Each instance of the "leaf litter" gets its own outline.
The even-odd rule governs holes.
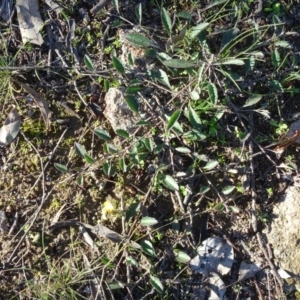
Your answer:
[[[14,107],[10,112],[4,124],[0,129],[0,147],[3,147],[8,145],[15,139],[18,134],[20,129],[21,119],[19,114],[16,108]]]
[[[13,79],[17,84],[31,94],[34,99],[40,110],[47,129],[48,130],[50,129],[50,125],[51,123],[50,119],[51,115],[51,111],[50,111],[48,102],[46,102],[40,94],[28,85],[25,83],[23,83],[16,79]]]

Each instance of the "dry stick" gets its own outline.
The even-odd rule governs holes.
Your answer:
[[[225,201],[217,189],[208,178],[206,175],[208,174],[206,173],[205,175],[205,173],[200,167],[199,169],[201,173],[201,175],[203,175],[208,183],[213,189],[216,194],[217,194],[220,199],[222,203],[225,203]]]
[[[255,184],[255,178],[253,158],[251,158],[250,158],[250,162],[251,186],[251,196],[252,200],[251,205],[251,220],[253,231],[256,233],[258,229],[257,227],[256,208],[256,202],[257,196]],[[249,120],[250,130],[251,135],[252,135],[253,121],[253,111],[252,113],[251,111]],[[249,142],[249,151],[250,157],[253,155],[253,144],[251,139]]]
[[[126,232],[126,219],[124,211],[125,213],[125,208],[123,196],[121,198],[121,202],[122,220],[122,235],[124,236]],[[130,269],[128,264],[127,262],[126,267],[127,283],[130,284],[131,274]],[[128,256],[128,252],[126,248],[124,250],[125,258],[126,260]]]
[[[99,300],[104,298],[105,300],[105,294],[102,287],[100,283],[97,275],[92,267],[90,262],[86,255],[82,252],[83,261],[85,265],[85,266],[92,275],[94,277],[90,280],[91,294],[95,297],[93,298]]]
[[[278,294],[278,296],[284,297],[284,299],[286,299],[283,292],[283,284],[282,280],[279,275],[275,267],[275,266],[269,257],[267,252],[264,247],[261,236],[259,232],[257,232],[256,235],[257,239],[259,243],[259,245],[266,259],[267,260],[273,274],[277,280],[277,281],[280,286],[280,290],[278,290],[277,284],[276,286],[276,290]]]
[[[23,235],[14,249],[12,253],[8,259],[7,262],[8,263],[11,261],[17,250],[23,241],[29,231],[33,225],[33,224],[41,210],[43,205],[46,200],[50,195],[53,189],[53,187],[51,190],[46,197],[45,190],[45,171],[53,157],[56,151],[59,146],[61,141],[68,129],[69,128],[66,128],[58,141],[56,146],[52,152],[45,166],[43,164],[42,159],[39,154],[37,150],[30,141],[26,138],[24,134],[23,135],[26,141],[31,145],[38,155],[40,160],[41,166],[41,173],[30,190],[25,198],[27,198],[30,194],[39,181],[42,176],[43,180],[43,194],[41,202],[32,219],[31,223],[28,228]],[[24,226],[19,230],[19,232],[11,239],[14,240],[17,235],[23,230]]]
[[[76,81],[74,79],[73,83],[76,91],[80,99],[87,108],[88,106],[88,105],[86,101],[84,100],[79,91],[77,85]]]
[[[15,228],[16,228],[19,216],[18,212],[15,212],[14,218],[13,218],[14,220],[12,225],[9,231],[8,235],[11,235]]]
[[[93,7],[92,8],[90,11],[90,12],[92,15],[96,15],[98,12],[99,11],[111,1],[109,0],[100,0],[99,3],[98,3]]]
[[[259,298],[259,300],[263,300],[264,298],[260,288],[258,284],[256,279],[255,278],[254,282]]]
[[[126,232],[126,227],[125,216],[124,211],[125,213],[125,209],[124,200],[122,196],[121,198],[121,202],[122,220],[122,236],[124,236]],[[128,254],[127,248],[125,247],[124,246],[124,250],[118,263],[117,264],[115,269],[116,269],[112,280],[114,280],[114,279],[117,274],[117,270],[118,270],[120,265],[124,258],[125,256],[125,260],[127,260]],[[131,275],[130,268],[128,263],[126,263],[126,270],[127,284],[130,284],[131,282]],[[133,298],[129,288],[128,288],[126,284],[126,287],[128,291],[128,293],[131,297],[132,300]]]
[[[143,81],[158,88],[159,89],[160,89],[171,94],[173,94],[173,91],[172,91],[161,86],[153,82],[146,79]]]

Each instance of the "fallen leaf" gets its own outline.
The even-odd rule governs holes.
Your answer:
[[[36,102],[42,114],[42,116],[46,126],[46,129],[49,130],[50,128],[50,121],[51,113],[49,109],[49,104],[43,99],[41,95],[28,85],[17,80],[18,79],[13,79],[14,81],[15,82],[23,88],[29,93],[32,95]]]
[[[214,273],[213,272],[209,278],[210,288],[211,288],[210,293],[208,300],[217,300],[221,299],[223,300],[227,300],[227,298],[225,294],[226,292],[226,288],[224,283],[218,274]]]
[[[5,22],[9,21],[14,13],[13,5],[13,1],[3,0],[5,1],[0,1],[2,2],[0,8],[0,13],[1,17]]]
[[[257,272],[261,271],[261,268],[256,264],[248,264],[244,262],[242,262],[240,266],[239,272],[239,276],[238,281],[240,281],[245,280],[254,276]]]
[[[186,23],[178,35],[174,35],[170,37],[167,41],[166,46],[166,50],[170,50],[171,48],[172,47],[179,43],[179,42],[183,41],[184,38],[187,30],[187,26],[188,24]]]
[[[91,229],[93,233],[94,233],[99,236],[110,239],[112,241],[115,243],[125,242],[126,240],[126,238],[119,234],[100,224],[97,224]],[[135,242],[134,241],[130,241],[131,246],[138,249],[141,249],[141,246]]]
[[[53,10],[58,14],[60,14],[63,10],[63,8],[57,3],[52,0],[45,0],[46,4]]]
[[[279,157],[288,146],[295,143],[299,143],[300,145],[300,120],[295,121],[297,122],[292,123],[287,133],[281,136],[280,139],[277,144],[275,149],[274,150],[278,155]]]
[[[86,230],[84,226],[79,226],[79,228],[84,239],[89,246],[99,254],[100,253],[97,246],[91,237]]]
[[[16,0],[16,9],[18,18],[19,26],[22,38],[24,44],[28,42],[41,46],[44,41],[42,36],[40,32],[43,26],[43,21],[40,14],[39,9],[38,0]]]
[[[206,277],[209,277],[209,274],[214,273],[219,273],[223,275],[227,274],[230,270],[232,266],[234,257],[234,252],[232,246],[227,243],[223,238],[219,237],[212,237],[214,238],[209,238],[201,243],[197,250],[198,255],[191,260],[190,265],[191,269],[197,272],[202,274]]]
[[[280,269],[277,270],[277,271],[279,275],[282,279],[287,279],[293,277],[290,275],[284,270],[280,268]]]
[[[21,122],[21,119],[16,108],[13,108],[9,114],[4,124],[0,129],[0,146],[3,147],[9,145],[14,139],[17,135],[19,131]]]

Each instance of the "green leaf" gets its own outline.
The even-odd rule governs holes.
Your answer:
[[[130,86],[137,86],[143,83],[142,82],[142,81],[138,79],[132,79],[129,83]]]
[[[110,290],[124,289],[126,286],[126,284],[119,281],[115,282],[112,282],[108,283],[108,286]],[[114,268],[114,266],[113,264],[111,268]]]
[[[83,158],[85,157],[86,151],[84,147],[80,144],[78,143],[74,143],[75,149],[78,155],[79,155]]]
[[[253,105],[257,103],[262,99],[262,95],[257,94],[252,96],[246,101],[246,102],[243,106],[243,107],[247,107]]]
[[[236,206],[228,206],[228,207],[232,212],[236,213],[240,213],[240,209]]]
[[[162,181],[163,185],[172,190],[177,191],[179,190],[179,187],[176,181],[169,175],[165,175],[162,177]]]
[[[104,79],[104,91],[107,92],[108,92],[109,88],[110,88],[110,84],[108,80],[106,79]]]
[[[136,260],[131,256],[126,256],[126,260],[129,264],[133,266],[138,267],[138,264]]]
[[[171,130],[177,120],[179,119],[180,115],[180,110],[178,110],[174,112],[170,118],[167,125],[167,130]]]
[[[161,282],[159,278],[154,276],[150,275],[150,282],[154,289],[161,294],[163,294],[164,290],[163,284]]]
[[[197,83],[199,86],[200,82],[204,79],[202,77],[204,70],[206,64],[204,63],[202,63],[199,68],[197,72]]]
[[[131,86],[126,89],[126,94],[135,94],[141,90],[141,87],[137,86]]]
[[[169,14],[165,8],[162,8],[161,14],[162,22],[169,36],[170,35],[171,35],[172,28],[172,24],[171,19]]]
[[[173,59],[167,54],[162,52],[158,52],[160,53],[157,53],[157,58],[162,61],[169,60]]]
[[[141,223],[142,226],[152,226],[158,223],[158,222],[155,218],[149,217],[146,217],[142,218],[140,223]]]
[[[198,191],[202,194],[203,194],[207,193],[210,189],[210,187],[208,186],[201,186],[200,191]]]
[[[103,147],[104,147],[103,149],[106,154],[114,153],[112,154],[114,154],[119,152],[117,148],[112,144],[108,143],[105,143]]]
[[[156,59],[157,57],[157,50],[150,48],[151,49],[146,49],[145,51],[145,55],[150,58]]]
[[[162,83],[171,89],[172,89],[167,75],[166,72],[160,69],[156,71],[154,75],[156,77],[154,78],[158,80]]]
[[[279,47],[291,49],[292,47],[292,46],[289,42],[285,41],[278,41],[274,43],[274,45]]]
[[[133,96],[131,95],[129,95],[125,97],[125,100],[128,106],[133,112],[137,114],[139,113],[138,110],[138,103],[137,99]]]
[[[213,54],[212,53],[208,44],[206,37],[206,33],[205,31],[201,31],[199,35],[198,34],[198,38],[201,48],[202,46],[202,51],[204,51],[209,54]]]
[[[118,13],[119,13],[119,7],[118,0],[113,0],[113,3]]]
[[[222,190],[222,191],[224,195],[229,195],[235,188],[235,186],[228,186],[226,187]]]
[[[81,188],[83,186],[84,180],[83,174],[80,173],[76,178],[77,185],[78,184]]]
[[[284,90],[282,86],[279,81],[275,80],[271,80],[270,84],[272,89],[279,92],[284,92]]]
[[[137,214],[139,210],[140,206],[140,202],[138,201],[136,202],[135,202],[129,205],[129,206],[125,213],[125,221],[128,222],[130,218]]]
[[[172,226],[171,224],[173,230],[175,231],[177,235],[180,233],[180,224],[178,220],[176,219],[172,222]]]
[[[140,26],[142,22],[142,5],[143,4],[139,3],[136,9],[136,13],[138,17],[139,23]]]
[[[189,68],[197,66],[197,63],[195,62],[182,60],[180,59],[170,59],[168,60],[162,61],[163,64],[168,67],[173,68]]]
[[[152,152],[153,150],[153,146],[152,142],[150,138],[146,138],[143,140],[143,144],[144,143],[146,148],[147,148],[148,151]]]
[[[94,67],[92,62],[89,56],[85,54],[84,57],[84,62],[87,68],[91,71],[95,70],[94,69]]]
[[[182,251],[177,249],[175,249],[173,250],[175,257],[175,258],[178,262],[185,263],[189,263],[191,259],[191,257],[189,255]]]
[[[86,153],[85,152],[84,158],[86,162],[90,164],[94,164],[95,162],[93,158]]]
[[[221,47],[223,48],[226,45],[231,42],[240,31],[237,27],[233,27],[235,28],[231,28],[228,30],[226,30],[224,34],[223,34]],[[220,53],[222,51],[221,49]]]
[[[192,105],[189,105],[188,108],[188,117],[189,121],[194,128],[196,129],[200,129],[201,125],[201,121],[198,115],[195,110],[190,106]]]
[[[115,175],[116,171],[116,167],[111,163],[110,162],[107,162],[103,163],[103,170],[106,175],[111,177]]]
[[[240,65],[240,66],[245,64],[245,62],[243,60],[239,59],[225,59],[227,60],[223,60],[217,63],[219,65]]]
[[[190,93],[190,95],[191,99],[197,101],[195,100],[199,100],[200,96],[198,92],[194,90]]]
[[[241,81],[243,80],[241,76],[238,74],[234,72],[226,71],[221,69],[220,71],[219,69],[220,72],[232,81],[235,86],[236,86],[239,91],[241,91],[240,87],[239,86],[236,81],[238,80]]]
[[[194,27],[192,27],[190,35],[190,38],[193,39],[197,37],[205,28],[209,26],[209,23],[205,22],[202,23]]]
[[[280,55],[277,49],[274,49],[272,52],[271,56],[272,60],[272,63],[275,69],[279,67],[280,66],[281,58],[280,60]]]
[[[228,1],[229,0],[212,0],[211,3],[205,8],[208,9],[214,7],[214,6],[222,4]]]
[[[105,257],[101,257],[101,261],[109,268],[111,269],[115,268],[115,266],[113,262],[112,261],[111,262],[109,258]]]
[[[191,14],[185,11],[180,11],[182,12],[177,13],[177,17],[182,19],[186,19],[187,20],[192,21],[193,19]]]
[[[156,254],[153,246],[151,242],[147,240],[142,240],[140,243],[141,246],[143,251],[147,254],[151,256],[156,257]]]
[[[126,73],[125,72],[125,69],[122,63],[117,57],[113,56],[112,61],[113,65],[117,71],[118,71],[122,74]]]
[[[211,170],[215,168],[219,163],[218,161],[214,160],[212,161],[207,162],[207,163],[204,167],[205,170]]]
[[[222,210],[224,207],[223,203],[221,202],[219,203],[215,206],[215,208],[216,210],[221,211],[222,211]]]
[[[95,128],[97,129],[94,129],[94,133],[100,138],[106,141],[110,141],[111,139],[111,138],[108,132],[99,128]]]
[[[192,129],[192,130],[185,133],[184,133],[183,137],[186,139],[193,141],[201,141],[206,139],[206,136],[198,130],[196,129]]]
[[[141,126],[152,126],[152,124],[151,123],[144,120],[141,120],[135,123],[137,124],[134,125]]]
[[[185,147],[179,147],[175,148],[175,150],[181,153],[191,153],[191,150],[189,148]]]
[[[183,129],[178,121],[176,121],[173,125],[172,131],[173,130],[178,133],[181,134],[183,134]],[[171,117],[167,115],[164,115],[167,121],[169,121]]]
[[[135,47],[147,48],[151,46],[152,46],[152,44],[150,40],[146,37],[138,33],[129,33],[131,34],[127,34],[125,37],[130,44]]]
[[[54,163],[54,167],[59,171],[63,173],[67,173],[68,171],[67,167],[66,166],[59,163]]]
[[[252,54],[246,61],[245,59],[245,69],[246,75],[250,73],[254,70],[255,64],[256,63],[255,58]]]
[[[217,89],[215,85],[216,84],[210,83],[208,85],[208,92],[210,100],[213,104],[217,104],[218,98],[218,94]]]
[[[119,160],[119,166],[120,168],[124,173],[127,172],[127,168],[124,157],[121,157]]]
[[[128,59],[129,65],[133,66],[135,64],[135,60],[134,56],[132,52],[131,51],[128,55]]]
[[[128,132],[122,129],[117,129],[116,132],[118,135],[126,139],[128,139],[130,136]]]

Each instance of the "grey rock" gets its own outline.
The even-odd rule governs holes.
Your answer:
[[[285,194],[278,203],[274,206],[272,219],[270,228],[264,230],[263,232],[267,238],[268,242],[272,244],[275,260],[277,266],[296,275],[300,275],[300,249],[299,245],[300,237],[300,186],[294,186],[288,188]]]

